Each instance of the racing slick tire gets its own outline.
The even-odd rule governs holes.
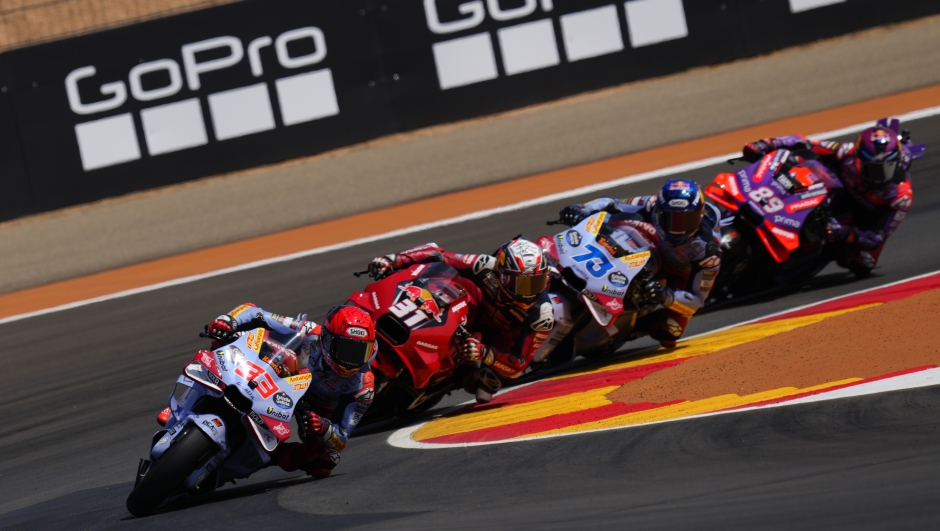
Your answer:
[[[147,472],[126,499],[126,507],[131,514],[138,517],[149,515],[171,495],[203,460],[207,453],[214,449],[215,443],[199,429],[191,425],[186,430],[159,459],[152,464]]]

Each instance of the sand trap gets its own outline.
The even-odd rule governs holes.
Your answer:
[[[940,290],[934,290],[896,301],[826,319],[818,323],[688,360],[674,367],[656,372],[627,384],[609,394],[609,400],[630,403],[646,402],[661,403],[678,399],[697,400],[728,394],[744,395],[785,387],[804,388],[853,377],[868,378],[926,365],[940,365],[940,327],[935,320],[940,314]]]

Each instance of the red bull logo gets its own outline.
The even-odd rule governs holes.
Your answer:
[[[877,129],[872,132],[870,140],[873,143],[879,144],[884,143],[889,143],[891,139],[890,134],[886,131],[882,129]]]
[[[431,293],[426,289],[412,285],[399,287],[411,301],[415,302],[418,307],[439,322],[441,322],[442,311]]]

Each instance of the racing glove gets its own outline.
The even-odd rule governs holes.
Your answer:
[[[474,337],[466,337],[461,344],[461,352],[466,362],[482,362],[482,364],[489,366],[493,364],[495,360],[495,356],[491,349],[482,344],[480,340]]]
[[[646,301],[655,305],[664,303],[666,299],[666,288],[661,284],[653,280],[650,280],[640,286],[640,292]]]
[[[368,267],[369,274],[376,280],[381,280],[401,267],[401,259],[395,254],[390,254],[388,255],[374,258]]]
[[[217,318],[213,321],[205,326],[205,333],[212,339],[211,346],[213,350],[218,348],[233,341],[237,338],[236,331],[237,325],[230,316],[226,315]]]
[[[307,411],[300,420],[303,424],[307,436],[314,435],[321,438],[327,433],[332,423],[327,419],[325,419],[313,412]]]
[[[855,241],[856,237],[855,229],[849,226],[842,225],[836,218],[829,218],[825,226],[826,240],[831,243],[843,242],[851,244]]]
[[[559,219],[561,223],[571,226],[577,225],[587,214],[585,207],[579,204],[573,204],[567,206],[560,211],[559,215]]]
[[[769,142],[762,140],[757,140],[759,141],[752,142],[745,145],[742,151],[743,159],[748,162],[754,162],[758,160],[769,152],[774,150]]]

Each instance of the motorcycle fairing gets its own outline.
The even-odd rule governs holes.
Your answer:
[[[376,331],[379,338],[379,351],[373,366],[391,379],[397,376],[401,369],[406,369],[411,376],[415,389],[423,389],[451,375],[456,368],[460,358],[452,339],[458,327],[468,321],[470,300],[466,292],[460,287],[461,277],[455,269],[444,263],[414,265],[367,286],[366,291],[353,294],[348,301],[369,312],[377,323]],[[406,340],[394,337],[384,325],[387,319],[393,319],[407,330]],[[397,356],[389,355],[388,349],[394,350]],[[398,367],[399,360],[405,367]]]
[[[586,283],[579,296],[599,325],[606,327],[624,311],[623,300],[633,280],[650,259],[649,243],[638,231],[630,227],[612,229],[603,223],[608,216],[608,212],[600,212],[581,221],[578,225],[557,235],[553,240],[554,246],[557,251],[559,266],[573,271]]]
[[[810,212],[825,200],[829,187],[834,186],[833,179],[818,161],[806,160],[789,167],[785,164],[790,158],[791,152],[785,149],[779,149],[768,154],[758,161],[735,173],[720,173],[705,190],[705,195],[728,210],[738,214],[754,227],[756,233],[774,260],[781,263],[789,259],[790,253],[800,247],[799,233]]]

